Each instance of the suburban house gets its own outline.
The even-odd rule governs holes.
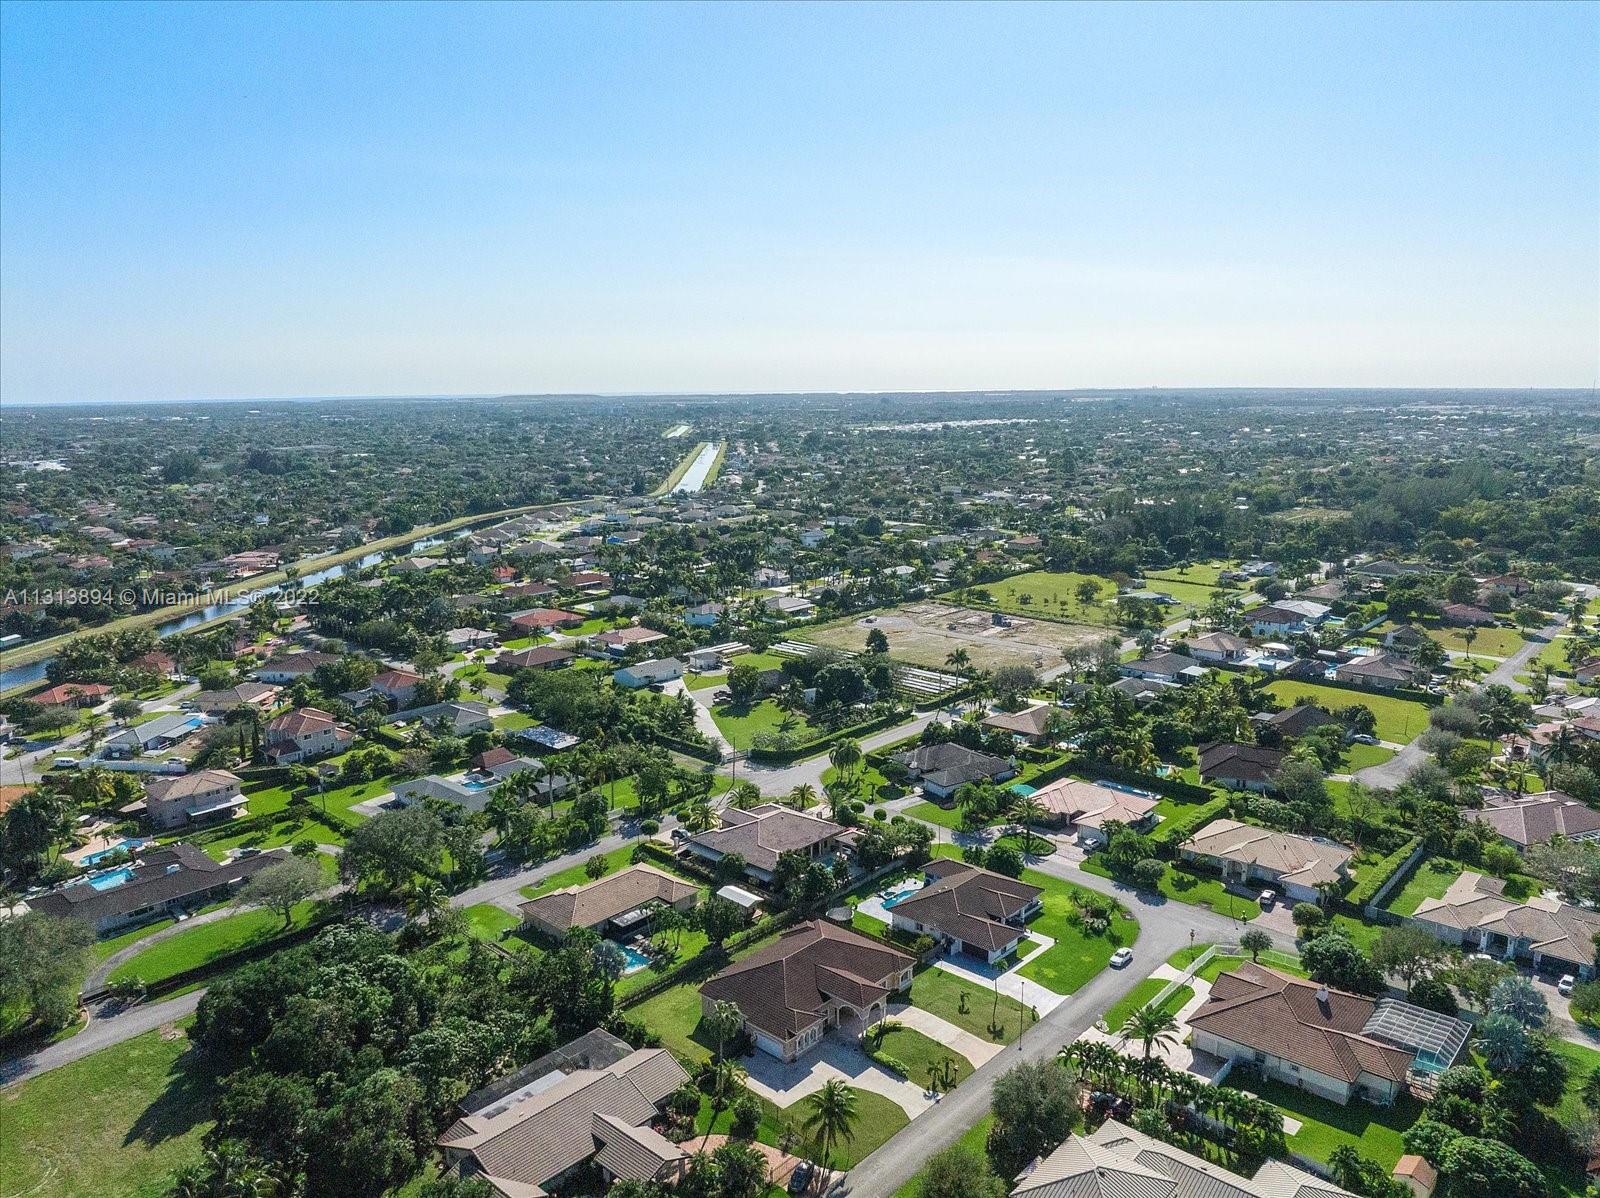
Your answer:
[[[1263,793],[1274,788],[1276,776],[1286,755],[1277,749],[1231,742],[1214,742],[1198,746],[1199,773],[1203,781],[1231,789]]]
[[[1243,618],[1248,624],[1253,635],[1259,637],[1267,636],[1282,637],[1299,635],[1313,630],[1323,623],[1331,609],[1324,605],[1307,600],[1284,600],[1274,603],[1264,604],[1245,613]]]
[[[157,649],[135,658],[130,664],[134,669],[153,673],[170,680],[176,679],[183,676],[181,668],[176,658],[170,653]]]
[[[854,838],[844,826],[777,804],[768,803],[746,810],[729,807],[721,811],[722,827],[695,834],[683,843],[683,850],[713,863],[730,854],[738,854],[746,864],[746,873],[761,882],[770,881],[780,853],[794,852],[812,860],[830,857],[841,844],[849,844]]]
[[[1216,631],[1186,640],[1190,655],[1198,661],[1219,664],[1236,663],[1242,661],[1253,648],[1248,640],[1225,631]]]
[[[576,657],[571,651],[550,646],[534,646],[519,650],[503,651],[495,658],[494,667],[497,671],[508,673],[523,669],[545,670],[559,668],[569,665]]]
[[[1446,623],[1459,626],[1486,626],[1495,624],[1498,620],[1494,613],[1484,608],[1474,605],[1462,603],[1446,603],[1441,606],[1441,616]]]
[[[90,708],[112,697],[112,688],[106,684],[69,682],[54,685],[28,696],[29,701],[42,706],[65,706],[79,708]]]
[[[888,1014],[889,996],[910,988],[915,958],[854,932],[815,920],[789,928],[773,943],[723,969],[700,988],[702,1011],[709,1013],[719,1001],[736,1003],[744,1018],[744,1028],[759,1049],[783,1061],[793,1061],[819,1043],[828,1027],[841,1027],[851,1038]]]
[[[448,1172],[464,1179],[483,1180],[499,1198],[536,1198],[554,1190],[583,1164],[592,1161],[607,1181],[623,1180],[673,1182],[679,1177],[688,1153],[652,1127],[667,1096],[690,1079],[672,1054],[662,1049],[630,1050],[619,1041],[620,1054],[596,1040],[605,1033],[591,1032],[581,1039],[593,1044],[573,1053],[571,1044],[462,1101],[462,1114],[437,1140]]]
[[[1600,657],[1591,657],[1577,664],[1574,668],[1574,677],[1580,685],[1591,685],[1600,679]]]
[[[619,668],[613,675],[614,683],[631,689],[638,689],[676,680],[682,677],[685,663],[674,657],[662,659],[650,659]]]
[[[707,602],[685,609],[684,623],[691,627],[714,627],[726,612],[726,606],[718,602]]]
[[[509,622],[512,626],[520,631],[543,634],[558,629],[576,627],[584,622],[585,617],[581,614],[559,609],[545,608],[536,608],[517,613],[511,616]]]
[[[308,651],[271,659],[253,671],[252,676],[261,682],[279,684],[291,684],[303,678],[310,677],[319,666],[336,664],[339,660],[336,655],[312,651]]]
[[[1167,652],[1121,664],[1118,669],[1124,677],[1170,684],[1182,684],[1205,677],[1209,669],[1193,658],[1176,652]]]
[[[1485,788],[1483,809],[1462,809],[1462,819],[1487,825],[1507,844],[1521,851],[1559,836],[1568,840],[1600,841],[1600,812],[1559,791],[1547,791],[1523,795]]]
[[[927,935],[948,946],[949,950],[993,963],[1012,954],[1026,935],[1026,922],[1040,912],[1042,889],[954,859],[934,859],[925,868],[926,885],[889,908],[893,928]]]
[[[920,781],[925,794],[941,801],[950,798],[960,786],[983,781],[1002,781],[1015,775],[1015,768],[1008,760],[967,748],[954,742],[922,745],[899,755],[898,759],[905,765],[913,778]]]
[[[289,858],[287,850],[275,850],[220,863],[198,848],[186,842],[138,850],[132,865],[76,880],[25,901],[29,909],[53,915],[81,919],[101,935],[168,915],[222,896],[231,888],[261,870]]]
[[[1357,1198],[1350,1191],[1278,1159],[1267,1159],[1250,1179],[1113,1119],[1108,1119],[1089,1136],[1074,1134],[1047,1156],[1030,1166],[1018,1179],[1011,1198]]]
[[[1429,671],[1417,666],[1406,658],[1395,654],[1363,654],[1335,667],[1330,673],[1332,678],[1339,682],[1377,691],[1391,691],[1400,687],[1425,683],[1429,676]]]
[[[247,706],[254,706],[263,711],[269,710],[274,706],[281,691],[280,686],[251,681],[247,681],[232,687],[211,691],[197,692],[190,701],[197,710],[207,714],[223,714],[236,708]]]
[[[298,763],[342,750],[354,740],[354,732],[339,725],[329,713],[315,707],[305,707],[279,715],[267,723],[264,730],[265,755],[276,764],[282,765]]]
[[[1252,716],[1251,720],[1259,729],[1266,730],[1280,742],[1292,741],[1320,727],[1340,724],[1339,720],[1330,713],[1314,705],[1298,704],[1276,712],[1261,712]]]
[[[1429,639],[1423,629],[1411,624],[1402,624],[1386,632],[1382,639],[1383,647],[1408,654],[1416,650],[1421,644]]]
[[[1097,848],[1106,842],[1106,825],[1113,823],[1121,824],[1140,832],[1146,831],[1157,821],[1154,813],[1159,801],[1154,796],[1074,778],[1063,778],[1037,789],[1031,797],[1046,811],[1051,821],[1070,833],[1075,831],[1082,844]]]
[[[591,644],[614,657],[620,657],[635,649],[667,639],[666,634],[641,626],[631,626],[599,633],[591,638]]]
[[[1519,902],[1504,896],[1504,881],[1466,870],[1451,883],[1441,898],[1425,898],[1409,919],[1444,941],[1512,961],[1522,961],[1543,972],[1570,973],[1585,979],[1595,977],[1595,936],[1600,933],[1600,912],[1579,908],[1540,894]]]
[[[146,783],[145,809],[153,828],[166,829],[230,819],[247,804],[247,799],[240,793],[241,779],[227,770],[207,769],[177,776],[150,777]]]
[[[986,717],[982,722],[983,727],[1008,732],[1031,745],[1045,744],[1047,727],[1052,717],[1060,714],[1059,709],[1047,703],[1031,706],[1017,712],[996,712]]]
[[[525,728],[513,730],[509,734],[513,737],[550,752],[559,752],[574,747],[581,742],[581,738],[556,728],[545,725],[531,725]]]
[[[575,928],[590,928],[604,935],[629,935],[649,926],[655,911],[666,906],[685,913],[695,906],[699,893],[698,887],[648,865],[640,864],[587,884],[546,893],[519,905],[524,925],[560,942]]]
[[[1242,883],[1261,883],[1278,888],[1292,900],[1314,902],[1321,897],[1317,886],[1339,882],[1346,878],[1352,850],[1329,840],[1273,831],[1229,819],[1217,819],[1179,846],[1180,857],[1218,869],[1225,879]]]
[[[1294,977],[1248,961],[1217,977],[1204,1004],[1187,1018],[1195,1049],[1229,1062],[1251,1064],[1264,1076],[1343,1105],[1356,1098],[1379,1105],[1391,1105],[1400,1095],[1412,1070],[1436,1074],[1456,1063],[1472,1030],[1467,1022],[1392,998],[1375,999],[1330,988],[1315,981]]]
[[[206,716],[184,712],[177,712],[156,717],[143,723],[120,729],[108,736],[102,746],[102,754],[107,757],[127,757],[164,750],[181,741],[203,726],[206,720]]]
[[[409,670],[395,668],[380,672],[372,680],[367,689],[390,703],[395,710],[410,706],[422,681],[421,675]]]
[[[424,726],[449,734],[462,735],[480,731],[491,731],[494,726],[487,704],[476,701],[448,701],[403,711],[390,716],[385,722],[390,724],[405,723]]]
[[[815,603],[803,597],[792,595],[777,595],[767,597],[762,603],[769,613],[789,619],[804,619],[814,615],[817,609]]]

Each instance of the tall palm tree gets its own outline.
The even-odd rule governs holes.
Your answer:
[[[836,743],[829,751],[829,760],[840,778],[850,777],[863,761],[863,752],[859,743],[852,739],[846,738]]]
[[[763,798],[758,785],[748,780],[744,780],[735,784],[728,792],[728,802],[732,807],[742,810],[748,810],[760,804]]]
[[[848,1142],[853,1139],[855,1124],[858,1116],[857,1091],[838,1079],[832,1079],[807,1099],[807,1113],[803,1126],[821,1148],[823,1166],[831,1172],[831,1156],[834,1145],[841,1140]]]
[[[445,892],[441,884],[433,878],[421,877],[412,882],[407,902],[407,908],[413,919],[430,919],[444,909],[446,902]]]
[[[819,798],[816,788],[809,782],[799,784],[792,788],[787,797],[795,809],[805,809],[815,804]]]
[[[947,656],[944,663],[958,673],[964,673],[971,666],[971,658],[969,653],[963,648],[958,647]]]
[[[721,1112],[732,1105],[747,1079],[746,1071],[734,1061],[719,1060],[712,1065],[705,1082],[711,1107],[711,1118],[708,1123],[706,1135],[707,1139]]]
[[[1031,851],[1036,835],[1034,829],[1037,824],[1042,823],[1048,814],[1040,801],[1032,795],[1017,795],[1011,805],[1010,817],[1021,829],[1024,835],[1024,852]]]
[[[1164,1048],[1170,1048],[1177,1043],[1177,1021],[1172,1012],[1164,1006],[1149,1004],[1130,1014],[1118,1033],[1122,1044],[1137,1040],[1142,1044],[1144,1058],[1149,1058],[1153,1047],[1159,1045]]]

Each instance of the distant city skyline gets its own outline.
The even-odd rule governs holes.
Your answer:
[[[1600,373],[1600,5],[383,5],[0,5],[0,397],[11,403],[361,395],[658,394],[1255,387],[1593,388]]]

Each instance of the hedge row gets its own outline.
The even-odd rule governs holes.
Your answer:
[[[826,751],[841,740],[857,738],[902,722],[905,718],[904,713],[894,713],[839,729],[824,736],[782,749],[751,748],[748,753],[749,759],[766,763],[785,764],[813,756]]]
[[[660,732],[655,732],[655,739],[658,744],[669,750],[713,764],[719,764],[723,756],[717,747],[686,740]]]
[[[1360,879],[1346,896],[1346,901],[1359,911],[1374,901],[1380,890],[1408,864],[1412,855],[1422,844],[1422,837],[1413,837],[1407,842],[1374,865],[1362,868]]]
[[[1228,808],[1228,799],[1216,798],[1189,811],[1161,823],[1151,835],[1151,840],[1160,847],[1175,852],[1178,845],[1189,838],[1213,819],[1222,814]]]
[[[1210,787],[1191,783],[1176,777],[1161,777],[1122,768],[1101,760],[1085,757],[1073,761],[1073,772],[1096,775],[1107,780],[1119,782],[1186,802],[1207,803],[1215,799],[1217,793]]]

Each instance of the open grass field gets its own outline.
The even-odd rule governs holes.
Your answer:
[[[263,910],[244,911],[173,935],[146,948],[112,970],[108,978],[112,983],[137,979],[148,984],[169,978],[231,953],[269,941],[295,928],[303,927],[315,917],[319,904],[317,900],[308,900],[295,906],[291,928],[286,929],[282,918],[277,913]]]
[[[1420,1117],[1421,1105],[1407,1094],[1389,1108],[1356,1101],[1343,1106],[1269,1079],[1245,1078],[1242,1073],[1228,1078],[1223,1084],[1268,1100],[1302,1123],[1300,1130],[1287,1138],[1290,1149],[1325,1163],[1336,1149],[1347,1144],[1378,1163],[1387,1173],[1404,1153],[1402,1134]]]
[[[1032,571],[968,588],[967,592],[978,602],[990,604],[1005,611],[1039,615],[1075,623],[1110,625],[1114,619],[1113,602],[1118,592],[1117,586],[1111,579],[1075,572]],[[1095,587],[1094,595],[1086,601],[1079,596],[1079,587]]]
[[[1381,740],[1399,744],[1407,744],[1427,729],[1428,707],[1422,703],[1389,695],[1364,692],[1300,681],[1276,680],[1264,688],[1282,707],[1310,701],[1332,711],[1355,704],[1367,707],[1376,717],[1376,735]]]
[[[1438,618],[1420,617],[1406,621],[1423,630],[1428,637],[1449,651],[1459,653],[1469,653],[1475,658],[1482,656],[1504,658],[1516,652],[1526,641],[1517,629],[1494,626],[1477,628],[1469,646],[1465,628],[1447,624]],[[1381,643],[1383,635],[1398,625],[1393,621],[1387,621],[1371,632],[1366,639]]]
[[[518,933],[521,921],[517,916],[491,903],[483,903],[467,907],[463,912],[467,920],[468,928],[472,935],[488,943],[494,944],[513,952],[540,953],[540,949],[529,939]]]
[[[0,1092],[0,1194],[33,1198],[76,1198],[83,1195],[113,1195],[119,1198],[155,1198],[166,1193],[173,1171],[200,1157],[200,1140],[211,1124],[210,1109],[217,1091],[216,1066],[191,1048],[182,1029],[187,1021],[174,1028],[149,1032]]]
[[[726,703],[710,707],[712,718],[724,737],[737,749],[749,749],[759,734],[784,731],[801,740],[809,739],[816,729],[802,714],[785,711],[769,698],[750,705],[743,706]]]
[[[288,845],[300,840],[309,840],[326,845],[342,845],[345,835],[339,830],[323,822],[287,812],[269,828],[258,828],[232,836],[206,841],[202,846],[213,859],[222,860],[231,850],[242,848],[270,849]]]
[[[1153,585],[1158,582],[1183,582],[1210,587],[1219,587],[1219,573],[1237,566],[1235,562],[1220,562],[1195,563],[1186,567],[1174,566],[1146,572],[1144,577],[1154,590],[1166,588]]]
[[[799,633],[802,640],[852,651],[863,651],[868,633],[876,629],[885,633],[893,659],[930,669],[948,669],[947,660],[958,649],[966,651],[973,667],[990,670],[1011,664],[1040,669],[1061,665],[1063,649],[1113,634],[1104,627],[1014,616],[1009,626],[995,624],[991,613],[940,601],[927,601],[902,605],[869,615],[816,626]]]

